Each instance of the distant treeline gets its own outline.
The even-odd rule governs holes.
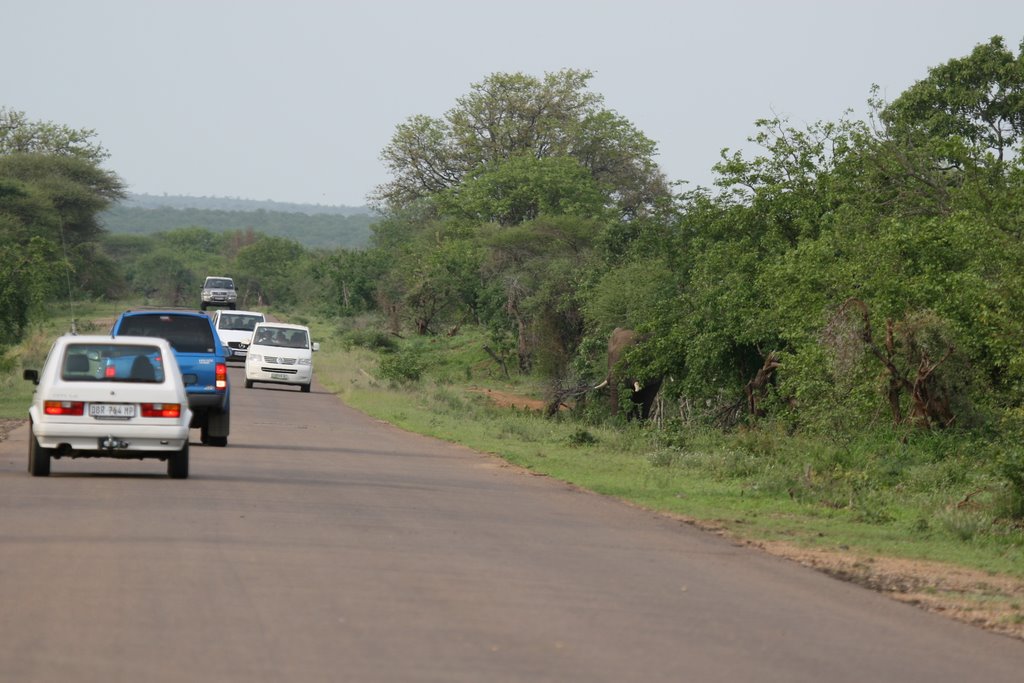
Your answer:
[[[153,209],[163,208],[186,209],[190,208],[229,211],[255,211],[260,209],[271,212],[298,213],[313,215],[323,214],[352,216],[362,214],[372,214],[371,210],[365,205],[359,206],[307,204],[223,197],[203,197],[172,195],[130,194],[120,202],[121,206],[136,208]]]
[[[103,226],[112,233],[143,234],[148,235],[188,227],[202,227],[217,233],[249,229],[265,235],[290,239],[310,248],[329,248],[362,249],[368,245],[371,233],[370,225],[378,219],[369,212],[351,215],[324,213],[312,214],[292,211],[269,211],[261,208],[239,210],[159,207],[154,209],[131,206],[126,202],[115,206],[100,214],[99,219]],[[235,201],[245,205],[247,200],[222,200]],[[343,207],[319,207],[337,209]]]

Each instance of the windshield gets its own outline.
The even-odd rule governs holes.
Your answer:
[[[298,329],[267,326],[261,326],[257,332],[253,343],[258,345],[284,347],[285,348],[309,348],[309,343],[307,331],[303,329]]]
[[[253,331],[257,324],[264,321],[263,316],[256,315],[226,314],[222,313],[219,318],[218,328],[222,330],[243,331]]]
[[[211,278],[206,281],[205,288],[210,289],[233,289],[233,281],[229,279]]]
[[[163,383],[164,379],[164,369],[159,347],[153,346],[111,344],[69,344],[65,351],[61,376],[64,381],[94,381]]]

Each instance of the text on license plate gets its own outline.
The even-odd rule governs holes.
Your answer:
[[[89,405],[89,414],[93,417],[114,417],[127,418],[134,417],[136,408],[135,404],[106,403],[93,403]]]
[[[283,380],[287,380],[289,377],[289,375],[284,373],[271,373],[271,378],[274,379]]]

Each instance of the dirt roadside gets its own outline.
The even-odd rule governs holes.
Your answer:
[[[693,519],[672,515],[676,519],[703,529],[729,537],[735,541],[796,562],[843,580],[852,582],[882,593],[894,599],[991,631],[1024,640],[1024,580],[938,563],[863,555],[847,551],[812,550],[775,542],[755,542],[735,537],[724,530]],[[543,410],[544,406],[541,402],[491,391],[483,391],[495,402],[520,409]],[[23,424],[25,420],[0,420],[0,441],[6,440],[8,433]]]

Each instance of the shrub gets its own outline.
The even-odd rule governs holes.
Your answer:
[[[389,333],[381,330],[362,329],[349,331],[345,336],[346,341],[353,346],[369,349],[374,351],[391,353],[397,351],[399,345],[397,339]]]
[[[380,359],[379,374],[381,378],[402,384],[417,383],[421,378],[427,366],[418,351],[409,349],[384,356]]]

